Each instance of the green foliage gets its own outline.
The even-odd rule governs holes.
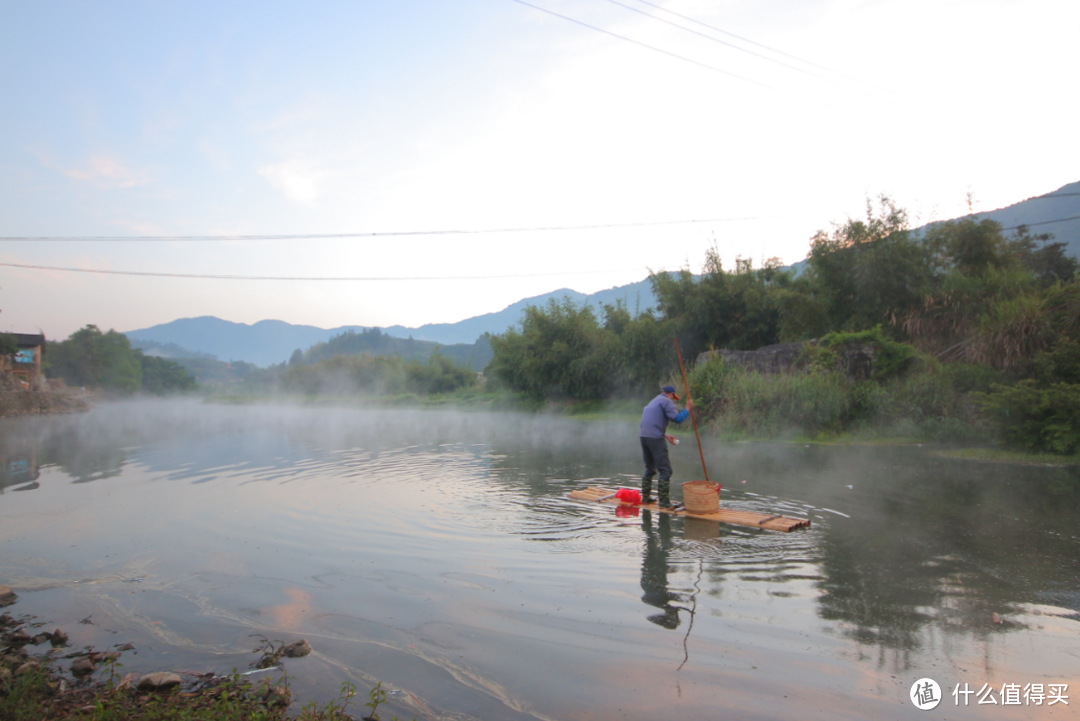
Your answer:
[[[871,328],[886,321],[890,316],[917,306],[930,282],[931,268],[925,247],[910,235],[906,213],[882,195],[877,214],[868,200],[865,220],[850,219],[829,234],[821,230],[812,238],[805,292],[828,320],[828,330],[849,331]]]
[[[1009,248],[1019,260],[1035,277],[1040,286],[1044,287],[1073,280],[1080,274],[1080,260],[1065,256],[1066,244],[1059,242],[1052,244],[1053,234],[1046,233],[1032,236],[1026,226],[1021,226],[1017,229],[1015,238],[1009,242]]]
[[[620,301],[616,305],[603,305],[605,342],[609,362],[610,388],[609,395],[623,397],[642,397],[654,393],[660,379],[666,376],[674,366],[674,356],[671,336],[667,327],[650,313],[641,313],[634,318]]]
[[[486,371],[498,383],[533,400],[547,399],[597,401],[613,397],[638,397],[654,393],[661,379],[669,372],[675,361],[671,337],[663,324],[648,312],[632,317],[621,302],[603,306],[603,323],[589,306],[578,307],[567,297],[560,302],[551,299],[545,307],[527,307],[519,330],[510,328],[504,335],[489,337],[494,356]]]
[[[872,378],[878,380],[893,377],[900,374],[908,368],[916,355],[915,349],[910,345],[895,341],[885,336],[879,325],[868,330],[853,332],[833,332],[825,335],[813,346],[808,345],[802,356],[803,360],[812,370],[842,370],[844,351],[862,346],[871,348],[874,355]]]
[[[364,718],[370,721],[381,721],[377,713],[378,706],[387,703],[386,693],[382,688],[381,682],[377,682],[376,686],[371,689],[369,693],[369,702],[364,705],[372,711]]]
[[[6,688],[0,681],[0,721],[38,721],[42,719],[92,719],[102,721],[285,721],[292,719],[303,721],[348,721],[355,718],[346,712],[350,702],[356,694],[355,685],[345,682],[338,698],[324,705],[311,702],[304,704],[297,713],[289,713],[291,695],[286,676],[274,682],[254,683],[235,671],[230,675],[201,683],[197,691],[189,692],[144,693],[116,683],[116,673],[107,682],[61,692],[58,680],[45,668],[39,668],[13,678]]]
[[[781,328],[780,310],[773,296],[792,283],[792,274],[779,270],[779,262],[774,259],[756,271],[748,259],[737,259],[734,273],[724,270],[716,247],[707,251],[703,272],[700,277],[694,277],[688,269],[675,273],[653,273],[650,278],[662,318],[669,326],[669,335],[677,334],[685,355],[691,358],[710,348],[753,349],[778,342]]]
[[[535,398],[578,399],[589,400],[606,398],[612,388],[611,367],[612,363],[611,346],[592,309],[588,306],[578,307],[567,297],[560,302],[551,299],[545,307],[528,306],[525,311],[520,330],[510,329],[504,335],[491,337],[494,358],[487,368],[490,374],[513,390]]]
[[[851,381],[834,369],[824,368],[816,372],[763,375],[715,358],[693,370],[689,379],[694,391],[699,418],[711,421],[721,434],[732,437],[816,437],[871,430],[878,434],[897,435],[941,441],[978,440],[985,436],[963,395],[953,387],[951,377],[938,365],[930,365],[921,373],[896,376],[883,380]]]
[[[436,342],[397,338],[384,333],[378,327],[357,331],[349,329],[325,342],[314,344],[300,355],[290,359],[289,366],[298,363],[315,363],[329,359],[336,355],[360,355],[366,353],[373,356],[400,356],[407,361],[415,360],[425,362],[437,353],[462,367],[470,367],[475,370],[483,370],[491,358],[491,347],[487,339],[482,337],[472,344],[458,344],[443,346]]]
[[[1044,293],[1032,292],[999,301],[991,305],[977,320],[964,357],[995,368],[1010,369],[1022,365],[1050,347],[1054,339],[1054,327],[1051,316],[1046,310]]]
[[[1035,379],[1026,379],[1012,386],[995,385],[991,392],[975,394],[982,406],[1000,425],[1007,440],[1016,446],[1029,450],[1069,455],[1080,451],[1080,384],[1056,383],[1041,389]]]
[[[963,394],[989,391],[995,383],[1004,383],[1006,379],[1005,372],[983,365],[958,361],[946,364],[935,364],[936,369],[956,392]]]
[[[843,430],[860,411],[860,404],[866,401],[863,397],[873,384],[849,382],[838,372],[767,375],[748,371],[717,358],[695,369],[689,379],[696,396],[695,406],[701,419],[712,420],[722,434],[735,437],[784,437],[802,435],[813,437],[823,433],[837,433]]]
[[[477,382],[476,372],[460,367],[439,353],[433,353],[425,363],[416,360],[406,361],[397,356],[374,356],[367,354],[356,356],[337,355],[316,363],[291,365],[276,373],[262,374],[252,383],[264,387],[275,382],[283,392],[307,395],[357,395],[382,396],[406,393],[429,394],[449,393],[475,386]]]
[[[19,348],[18,341],[14,334],[6,333],[0,333],[0,357],[10,356],[17,352]]]
[[[191,376],[185,367],[178,363],[167,359],[144,355],[140,351],[136,351],[141,366],[142,378],[142,391],[157,395],[163,395],[194,390],[196,383],[195,378]]]
[[[137,354],[124,335],[113,330],[103,333],[95,325],[88,325],[69,336],[67,340],[49,344],[49,352],[46,359],[46,373],[63,379],[68,385],[94,387],[120,393],[132,393],[140,389],[142,378],[142,367]]]
[[[1080,342],[1065,336],[1059,336],[1048,350],[1036,356],[1032,364],[1034,377],[1044,386],[1058,382],[1080,384]]]
[[[972,217],[934,225],[919,237],[909,230],[906,213],[884,196],[865,215],[814,236],[804,272],[798,275],[770,262],[760,269],[740,258],[732,271],[723,268],[716,247],[707,252],[700,276],[687,271],[651,274],[659,314],[633,317],[622,307],[605,308],[602,323],[593,312],[566,302],[528,310],[522,326],[492,340],[495,357],[488,371],[506,387],[539,403],[552,398],[590,402],[645,393],[677,370],[669,339],[676,335],[690,367],[700,352],[713,348],[752,350],[776,343],[818,339],[790,375],[762,376],[716,360],[692,370],[691,384],[699,414],[728,434],[759,436],[865,433],[951,441],[987,440],[994,427],[983,414],[1025,397],[1034,407],[1032,419],[998,424],[1012,442],[1040,448],[1070,448],[1069,388],[1080,382],[1080,263],[1064,255],[1064,245],[1021,228],[1010,237],[999,223]],[[975,404],[973,394],[980,393],[993,400]],[[1035,385],[1014,385],[1023,378],[1034,379]]]
[[[994,268],[1000,269],[1016,264],[1019,259],[1004,234],[1000,223],[987,219],[979,220],[973,216],[937,224],[928,229],[925,238],[925,243],[931,254],[936,267],[940,269],[955,269],[963,275],[979,277]]]
[[[451,393],[475,385],[477,381],[477,374],[470,369],[461,367],[437,351],[431,355],[426,363],[422,364],[417,361],[412,361],[406,365],[406,386],[410,392],[427,395]]]
[[[69,386],[81,386],[97,388],[116,393],[129,394],[140,390],[156,394],[187,391],[194,387],[195,381],[179,363],[146,355],[132,347],[126,336],[113,330],[103,333],[95,325],[88,325],[74,333],[65,341],[49,343],[44,365],[45,375],[62,378]]]

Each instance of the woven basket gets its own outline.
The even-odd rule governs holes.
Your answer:
[[[683,500],[685,509],[688,514],[696,514],[701,515],[719,512],[719,485],[710,481],[699,480],[683,483]]]

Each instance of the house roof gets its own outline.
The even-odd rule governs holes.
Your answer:
[[[44,334],[28,334],[12,333],[16,338],[20,348],[31,348],[45,345],[45,338]]]

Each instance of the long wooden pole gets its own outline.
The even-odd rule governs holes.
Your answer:
[[[690,408],[690,415],[698,444],[701,460],[706,482],[710,481],[709,480],[699,433],[693,408]],[[688,382],[677,338],[674,338],[675,345],[684,382],[684,386],[688,402],[692,401]]]

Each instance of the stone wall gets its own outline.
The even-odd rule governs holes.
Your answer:
[[[763,374],[776,374],[790,371],[799,357],[807,343],[814,344],[817,340],[812,341],[781,344],[766,346],[754,351],[738,351],[723,349],[704,352],[697,357],[696,364],[701,365],[708,362],[714,357],[719,356],[729,363],[747,368]]]

